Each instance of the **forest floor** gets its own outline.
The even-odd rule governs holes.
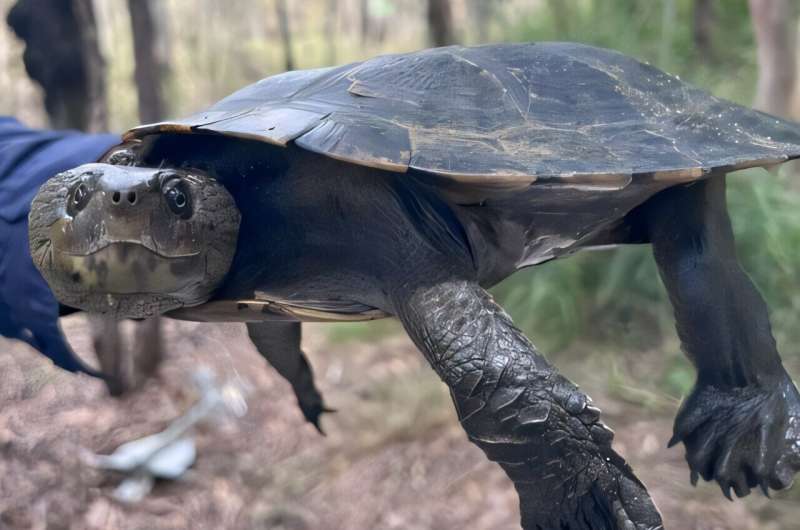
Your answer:
[[[519,528],[516,494],[502,472],[467,441],[456,419],[446,390],[406,338],[399,333],[357,341],[332,340],[321,324],[307,326],[304,344],[328,404],[339,410],[322,421],[328,435],[324,438],[303,420],[289,386],[261,359],[247,340],[241,326],[166,322],[167,359],[158,378],[122,400],[108,398],[100,382],[60,372],[26,346],[0,339],[0,529],[95,530],[230,529],[339,530],[385,529],[500,530]],[[670,530],[775,530],[795,528],[800,512],[798,493],[778,494],[769,502],[760,493],[730,503],[713,484],[690,487],[681,448],[665,449],[676,404],[646,409],[610,394],[603,360],[568,352],[557,357],[557,364],[591,394],[616,432],[615,444],[648,486]],[[220,378],[241,377],[252,386],[248,413],[242,419],[201,426],[197,431],[198,459],[192,471],[180,482],[161,482],[143,502],[132,506],[118,504],[109,496],[120,479],[82,464],[81,450],[108,453],[124,442],[158,431],[196,399],[189,375],[199,365],[209,366]],[[62,322],[80,355],[90,359],[85,320],[75,315]],[[637,363],[645,367],[653,352],[636,355]]]

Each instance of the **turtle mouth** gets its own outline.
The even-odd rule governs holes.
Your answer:
[[[206,274],[206,258],[198,252],[176,256],[166,255],[156,252],[139,242],[119,241],[111,241],[88,253],[73,253],[51,248],[52,270],[62,277],[59,283],[65,290],[86,294],[90,293],[117,295],[150,294],[174,295],[191,291]]]
[[[117,245],[124,250],[130,248],[140,247],[163,259],[172,259],[189,258],[199,256],[202,252],[196,251],[181,253],[174,253],[166,252],[160,249],[151,241],[132,239],[105,239],[90,244],[89,250],[83,251],[60,250],[62,254],[75,257],[87,257],[95,255],[104,251],[110,247]]]
[[[89,229],[85,225],[81,228],[75,226],[71,219],[65,217],[58,220],[49,227],[46,236],[50,246],[56,252],[77,257],[86,257],[95,255],[113,246],[121,245],[125,248],[141,247],[164,259],[172,259],[199,256],[202,252],[196,244],[179,246],[162,245],[150,234],[145,230],[133,229],[129,226],[123,226],[107,223],[102,220]]]

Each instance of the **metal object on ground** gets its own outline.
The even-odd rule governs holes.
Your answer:
[[[87,464],[97,468],[123,473],[127,476],[114,491],[113,497],[120,502],[133,503],[140,501],[151,491],[156,479],[180,480],[196,460],[197,450],[191,430],[196,424],[206,419],[222,416],[242,417],[248,411],[245,399],[246,386],[240,382],[229,381],[221,385],[217,384],[213,372],[203,368],[196,371],[193,375],[194,382],[200,392],[201,398],[182,415],[177,418],[163,431],[123,444],[110,455],[100,455],[89,452],[84,456]]]

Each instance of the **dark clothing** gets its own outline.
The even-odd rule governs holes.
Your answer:
[[[96,160],[111,147],[120,142],[119,136],[107,134],[85,134],[73,131],[36,130],[25,127],[12,118],[0,116],[0,334],[7,337],[22,340],[42,352],[58,366],[67,370],[91,373],[72,352],[58,326],[59,304],[32,262],[28,244],[28,213],[31,201],[41,185],[50,177],[62,171]]]

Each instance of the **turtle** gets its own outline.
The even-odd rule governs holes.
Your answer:
[[[395,316],[449,390],[459,419],[470,441],[504,469],[518,491],[523,529],[658,529],[664,523],[644,484],[612,446],[613,433],[588,395],[557,371],[485,290],[516,271],[586,249],[625,244],[650,244],[672,304],[683,349],[697,369],[696,385],[679,408],[670,445],[684,443],[692,480],[716,480],[727,497],[788,487],[800,465],[800,394],[782,365],[770,328],[766,303],[737,260],[725,195],[727,174],[738,169],[775,165],[800,156],[800,126],[710,95],[648,64],[614,51],[577,43],[545,42],[444,47],[380,57],[341,66],[288,72],[264,78],[190,117],[135,127],[99,161],[56,175],[40,189],[30,213],[30,247],[35,262],[63,304],[122,317],[167,316],[202,321],[244,321],[263,355],[291,365],[287,378],[311,377],[299,347],[301,322],[368,320]]]

